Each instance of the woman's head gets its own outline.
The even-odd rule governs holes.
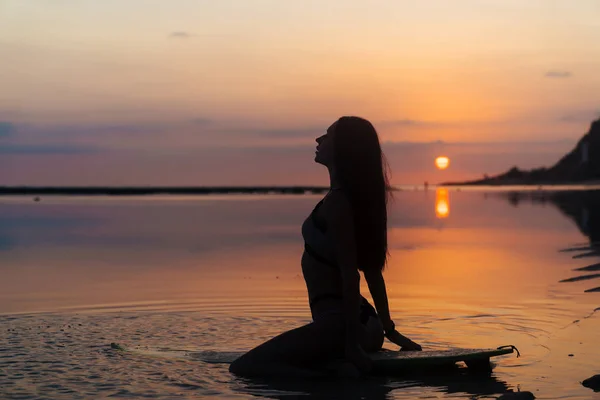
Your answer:
[[[326,134],[317,139],[319,145],[315,160],[327,166],[334,174],[336,180],[348,196],[353,208],[359,264],[360,269],[383,269],[387,258],[387,206],[389,194],[388,173],[387,163],[381,149],[379,140],[376,130],[370,122],[362,118],[356,117],[342,117],[329,127]]]
[[[333,166],[334,160],[334,150],[333,137],[335,134],[336,121],[328,128],[326,133],[316,139],[317,143],[318,143],[315,156],[315,162],[322,164],[327,167],[331,170]]]

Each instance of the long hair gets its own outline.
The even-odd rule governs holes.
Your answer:
[[[388,173],[389,168],[381,148],[378,135],[372,124],[363,118],[351,116],[346,116],[339,119],[336,124],[334,138],[334,164],[336,175],[349,199],[353,212],[359,269],[364,271],[377,269],[381,271],[385,266],[388,255],[387,232],[387,206],[391,196]]]

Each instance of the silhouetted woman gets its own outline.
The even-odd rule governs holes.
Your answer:
[[[313,322],[282,334],[249,351],[231,364],[230,371],[241,376],[321,376],[326,372],[316,366],[323,366],[335,360],[346,360],[346,370],[365,373],[371,369],[371,360],[366,353],[380,350],[385,336],[404,350],[421,350],[420,346],[397,332],[390,317],[385,283],[382,273],[387,257],[387,203],[390,194],[385,161],[376,130],[369,121],[358,117],[342,117],[328,128],[326,134],[319,137],[315,161],[327,167],[330,175],[330,191],[316,206],[302,226],[305,249],[301,261],[302,269],[307,288]],[[360,295],[359,270],[363,272],[377,311]]]

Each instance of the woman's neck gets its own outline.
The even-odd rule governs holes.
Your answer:
[[[342,187],[341,182],[340,182],[334,169],[329,169],[330,181],[330,190],[336,190],[341,188]]]

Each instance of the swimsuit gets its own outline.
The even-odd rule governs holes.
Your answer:
[[[302,233],[305,243],[302,264],[302,269],[308,292],[310,308],[313,313],[313,320],[332,314],[338,314],[343,313],[343,297],[342,280],[340,270],[335,260],[334,244],[331,237],[327,233],[327,223],[316,217],[316,212],[323,203],[327,196],[318,203],[302,225]],[[360,319],[364,325],[371,316],[377,317],[376,309],[361,295]],[[332,307],[328,310],[315,315],[314,305],[326,299],[340,300],[332,303]],[[305,258],[311,258],[310,262],[305,262]]]

